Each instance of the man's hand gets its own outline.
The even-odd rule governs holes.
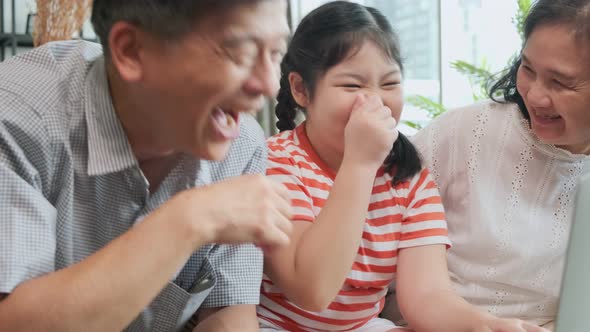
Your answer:
[[[263,247],[270,247],[287,244],[292,227],[291,221],[292,209],[287,189],[281,184],[276,183],[261,175],[249,175],[238,177],[202,188],[193,189],[179,194],[163,207],[175,218],[179,217],[192,233],[198,234],[198,238],[209,243],[222,243],[227,244],[250,243]]]

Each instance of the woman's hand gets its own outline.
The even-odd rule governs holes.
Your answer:
[[[508,319],[494,318],[489,320],[481,326],[476,328],[471,332],[550,332],[550,331],[542,327],[517,319]]]

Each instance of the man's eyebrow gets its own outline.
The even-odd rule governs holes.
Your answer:
[[[244,34],[240,35],[236,35],[226,38],[222,43],[223,46],[228,47],[236,47],[246,43],[254,43],[258,44],[262,42],[263,39],[256,35],[252,34]],[[280,39],[281,42],[288,43],[289,38],[291,34],[288,32],[283,32],[276,35],[275,39]]]
[[[252,35],[241,35],[239,36],[233,36],[229,38],[226,38],[222,43],[223,46],[228,47],[235,47],[245,43],[249,43],[254,42],[254,43],[258,42],[258,38]]]

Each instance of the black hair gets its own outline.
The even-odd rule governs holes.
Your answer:
[[[395,61],[403,71],[398,37],[386,17],[374,8],[344,1],[334,1],[318,7],[303,18],[292,37],[286,54],[281,64],[281,74],[280,85],[275,112],[278,119],[277,126],[280,131],[291,130],[295,128],[295,118],[300,107],[293,98],[288,77],[290,73],[295,72],[301,76],[305,87],[312,99],[317,80],[331,68],[341,62],[353,52],[359,49],[367,39],[373,41],[384,53]],[[408,179],[421,171],[422,165],[418,152],[408,138],[399,132],[399,136],[383,164],[386,172],[394,173],[392,183],[397,184]]]
[[[193,29],[198,19],[207,15],[239,5],[255,3],[261,0],[184,0],[93,0],[91,19],[94,29],[103,46],[104,53],[108,56],[108,37],[112,27],[117,21],[124,21],[134,24],[163,39],[170,40],[177,40]]]
[[[525,46],[528,39],[532,33],[538,26],[552,24],[563,24],[571,27],[577,38],[586,42],[590,41],[590,0],[539,0],[532,5],[524,23],[523,39]],[[503,71],[498,80],[492,84],[489,93],[489,97],[493,100],[500,103],[514,103],[518,105],[520,111],[524,118],[530,121],[530,116],[522,97],[517,89],[517,73],[522,61],[522,54],[515,58],[515,59],[510,67]]]

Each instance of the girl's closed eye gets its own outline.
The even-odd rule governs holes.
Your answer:
[[[348,89],[360,89],[361,87],[361,85],[356,83],[342,83],[344,84],[339,84],[336,86]]]
[[[525,71],[532,73],[534,72],[530,66],[526,65],[522,65],[522,67],[523,67]]]
[[[385,88],[389,88],[390,89],[398,86],[402,83],[399,81],[389,81],[384,83],[381,85]]]

